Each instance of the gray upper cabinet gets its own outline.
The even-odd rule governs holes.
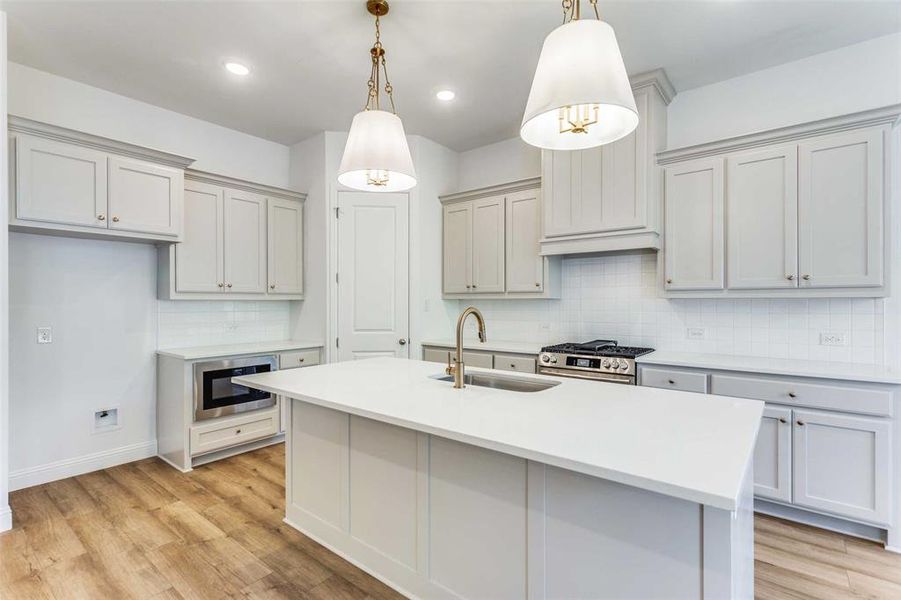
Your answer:
[[[534,292],[543,290],[544,282],[543,270],[544,266],[544,258],[539,255],[541,231],[541,213],[540,190],[534,189],[511,194],[506,197],[506,291],[511,292]]]
[[[183,229],[183,172],[191,159],[12,116],[9,120],[9,135],[12,141],[10,170],[14,201],[10,203],[10,227],[14,230],[139,241],[181,241]]]
[[[754,297],[885,296],[888,251],[886,208],[890,202],[885,150],[892,124],[901,112],[896,106],[658,154],[660,163],[665,166],[665,232],[663,291],[669,297]],[[719,226],[713,221],[708,199],[724,194],[724,245],[714,244]],[[725,163],[721,178],[703,177],[698,165]],[[724,283],[717,275],[725,262]]]
[[[543,151],[542,156],[542,170],[544,202],[542,253],[548,255],[660,247],[660,205],[661,201],[660,170],[656,164],[654,153],[664,148],[666,139],[666,107],[673,95],[672,88],[662,70],[632,78],[633,90],[639,114],[639,124],[634,132],[622,139],[604,146],[580,151]]]

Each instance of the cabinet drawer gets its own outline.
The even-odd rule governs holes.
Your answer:
[[[707,393],[708,386],[706,373],[693,372],[675,369],[640,367],[640,385],[644,386],[702,393]]]
[[[310,366],[320,364],[320,353],[319,349],[311,349],[279,353],[279,368],[283,370],[287,369]]]
[[[278,434],[279,428],[279,406],[253,413],[237,418],[229,418],[225,421],[197,425],[190,427],[190,445],[191,455],[195,456],[238,445]]]
[[[435,362],[444,364],[448,364],[448,356],[454,351],[444,348],[427,348],[429,347],[423,349],[423,360],[429,362]]]
[[[803,383],[796,380],[785,378],[756,378],[752,377],[714,374],[711,378],[711,393],[721,395],[756,399],[788,405],[835,410],[845,412],[883,416],[892,416],[892,393],[887,390],[869,388],[847,384],[837,384]]]
[[[489,369],[493,368],[493,360],[494,356],[492,354],[471,352],[463,352],[463,362],[468,367],[488,368]]]
[[[536,373],[536,360],[533,358],[520,356],[504,355],[494,355],[494,368],[499,370],[520,372],[527,373]]]

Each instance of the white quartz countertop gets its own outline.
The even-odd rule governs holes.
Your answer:
[[[314,340],[285,340],[287,341],[264,342],[181,348],[165,349],[157,350],[157,354],[187,360],[254,354],[324,347],[323,341]]]
[[[639,364],[674,366],[792,376],[821,378],[862,382],[901,384],[901,371],[884,366],[837,362],[767,358],[759,357],[665,351],[655,351],[636,359]]]
[[[540,392],[526,393],[472,386],[459,390],[430,376],[444,373],[435,363],[393,358],[375,358],[233,378],[236,382],[322,406],[683,499],[728,510],[735,510],[742,482],[752,456],[763,407],[760,401],[590,381],[533,375],[516,376],[561,381],[558,386]]]
[[[490,352],[504,352],[518,354],[538,355],[541,351],[541,347],[548,344],[541,344],[532,342],[500,341],[491,340],[489,336],[488,342],[482,343],[477,340],[472,340],[464,339],[464,350],[478,350]],[[421,341],[422,346],[438,347],[445,348],[456,348],[456,341],[447,339],[443,340],[434,340]]]

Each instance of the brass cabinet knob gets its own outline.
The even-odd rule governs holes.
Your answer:
[[[783,424],[787,423],[787,420],[784,418],[779,418],[779,422]]]
[[[786,277],[787,280],[794,280],[795,276],[794,274],[787,274]]]
[[[793,392],[788,392],[788,396],[791,398],[796,398],[796,394]]]
[[[119,218],[117,216],[113,216],[112,221],[115,222],[119,222]]]
[[[236,429],[235,433],[236,435],[241,433],[243,431],[239,428],[237,429]]]
[[[103,221],[106,219],[105,215],[101,214],[100,213],[97,217],[98,220]]]
[[[276,287],[276,285],[274,284],[270,284],[270,289],[275,289]]]
[[[540,282],[536,282],[535,285],[537,287],[541,287],[541,283]]]
[[[806,274],[802,276],[803,281],[804,280],[810,280],[810,275],[808,274]]]
[[[221,283],[221,282],[217,284],[219,288],[223,288],[224,287],[224,283]]]
[[[302,363],[306,360],[303,358],[299,358],[298,361],[300,363]]]
[[[668,382],[670,385],[674,385],[675,383],[675,381],[673,379],[669,379]]]
[[[804,421],[798,420],[796,421],[797,425],[802,426],[806,423],[802,422]]]
[[[674,281],[670,278],[667,278],[666,281],[667,284],[672,284],[673,282]]]
[[[227,283],[226,286],[228,288],[232,288],[232,284],[231,283]]]

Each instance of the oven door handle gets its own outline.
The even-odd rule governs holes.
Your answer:
[[[595,381],[603,381],[617,383],[634,384],[635,380],[632,376],[606,373],[589,373],[582,371],[577,371],[566,369],[561,369],[550,367],[539,367],[538,373],[563,377],[576,378]]]

